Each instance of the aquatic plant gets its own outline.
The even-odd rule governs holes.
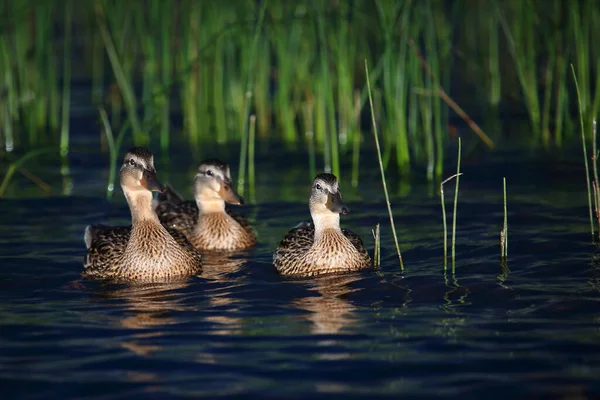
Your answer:
[[[581,103],[581,98],[578,81],[573,64],[571,64],[571,69],[576,89],[578,104],[580,124],[581,140],[582,145],[584,162],[586,174],[586,178],[588,198],[588,203],[590,226],[590,230],[592,238],[593,243],[595,239],[595,232],[593,216],[592,205],[592,189],[590,181],[590,174],[588,162],[588,158],[585,134],[585,129],[582,106]]]
[[[500,238],[501,256],[501,261],[506,263],[508,254],[508,236],[507,213],[507,209],[506,186],[506,179],[504,176],[503,181],[503,209],[504,213],[503,228],[501,232]]]
[[[455,260],[456,230],[457,210],[459,187],[460,174],[461,154],[461,139],[459,136],[458,141],[458,154],[456,176],[456,180],[454,198],[453,213],[452,236],[452,273],[455,274]]]
[[[374,247],[373,264],[374,268],[379,268],[381,264],[381,251],[380,228],[380,224],[378,223],[375,228],[372,232],[374,240]]]
[[[92,89],[91,106],[104,106],[112,127],[118,131],[127,119],[134,144],[160,143],[163,158],[173,144],[183,140],[195,154],[203,143],[247,143],[249,114],[257,115],[256,140],[282,143],[288,149],[308,151],[309,170],[315,172],[317,163],[337,174],[343,162],[352,161],[352,186],[358,186],[360,157],[364,140],[361,121],[369,113],[362,62],[366,57],[371,64],[372,96],[382,144],[383,167],[393,164],[403,176],[423,167],[429,180],[442,178],[450,110],[456,112],[491,150],[499,134],[491,139],[471,116],[473,107],[495,117],[499,110],[526,110],[531,129],[526,135],[545,147],[561,145],[572,136],[567,69],[571,62],[578,72],[581,108],[586,139],[590,140],[592,121],[600,109],[600,52],[592,45],[594,29],[600,22],[600,6],[594,1],[581,1],[567,7],[564,0],[476,3],[457,0],[452,2],[430,1],[316,2],[298,1],[233,2],[227,5],[186,0],[172,4],[159,0],[116,2],[111,0],[77,3],[70,0],[38,4],[20,0],[0,4],[0,15],[11,15],[0,22],[0,140],[6,153],[18,148],[25,150],[53,142],[63,154],[69,143],[68,120],[72,84],[88,78]],[[474,87],[476,94],[462,95]]]
[[[383,165],[381,151],[378,136],[377,125],[375,119],[375,112],[373,104],[372,92],[370,82],[368,64],[365,58],[365,71],[367,83],[367,87],[371,112],[373,134],[375,141],[383,187],[392,231],[400,265],[402,271],[404,270],[404,266],[402,257],[395,228],[395,225],[388,192]]]

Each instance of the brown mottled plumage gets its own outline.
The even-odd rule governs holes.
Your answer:
[[[336,273],[357,271],[371,267],[371,259],[359,236],[347,229],[340,229],[339,222],[339,213],[347,214],[348,210],[344,204],[338,186],[337,178],[331,174],[318,174],[313,183],[309,204],[313,222],[301,224],[287,233],[273,255],[273,264],[280,274],[307,277]]]
[[[164,189],[156,179],[152,153],[143,148],[133,148],[127,152],[120,173],[121,185],[130,208],[132,216],[132,226],[110,227],[102,225],[88,226],[85,231],[85,241],[87,252],[84,262],[84,271],[86,275],[93,277],[120,280],[153,281],[167,281],[201,272],[201,255],[187,240],[185,236],[173,229],[165,228],[160,222],[152,207],[152,191],[159,191]]]
[[[156,211],[162,223],[167,226],[182,232],[195,247],[201,250],[215,250],[232,251],[250,248],[256,244],[256,234],[246,219],[232,211],[225,202],[233,204],[244,204],[243,200],[234,190],[232,186],[229,165],[217,160],[206,160],[201,163],[194,181],[195,201],[185,201],[168,185],[164,193],[159,194],[156,204]]]

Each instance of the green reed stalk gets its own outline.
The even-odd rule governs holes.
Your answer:
[[[457,177],[463,174],[460,173],[450,176],[440,183],[440,197],[442,212],[443,229],[444,237],[444,267],[443,271],[446,272],[447,268],[447,257],[448,259],[447,252],[448,247],[447,240],[448,242],[447,223],[446,212],[445,207],[444,188],[444,184],[455,178],[459,178]]]
[[[316,163],[315,144],[313,118],[313,102],[310,98],[303,107],[304,111],[305,127],[305,135],[308,142],[309,168],[309,175],[310,179],[314,179],[316,175]]]
[[[241,197],[244,195],[247,153],[248,149],[248,131],[246,128],[247,124],[244,124],[244,127],[241,138],[240,143],[239,169],[238,176],[238,185],[237,190]],[[247,104],[251,102],[251,92],[247,92],[245,102],[246,104],[244,108],[245,110],[249,109]]]
[[[524,95],[525,104],[528,111],[532,130],[535,136],[539,139],[540,129],[540,114],[538,96],[536,61],[537,50],[535,45],[536,39],[534,39],[534,21],[535,11],[533,10],[531,2],[527,1],[513,3],[517,8],[512,19],[512,34],[505,17],[501,15],[500,20],[506,36],[509,50],[515,63],[517,75]]]
[[[320,46],[320,52],[319,50],[321,79],[318,84],[321,90],[319,95],[323,97],[322,110],[325,126],[325,151],[329,153],[329,157],[325,156],[326,162],[326,171],[328,158],[331,163],[329,168],[334,175],[340,176],[340,167],[338,143],[338,135],[337,131],[333,95],[333,86],[331,80],[329,68],[329,56],[325,32],[326,16],[323,2],[319,2],[319,6],[317,9],[317,28]]]
[[[385,105],[386,123],[386,130],[395,134],[384,136],[384,140],[395,140],[397,166],[401,174],[406,175],[410,173],[410,157],[406,113],[409,75],[405,71],[407,56],[407,47],[406,40],[396,41],[396,24],[399,18],[401,26],[408,27],[413,34],[417,32],[419,28],[415,19],[409,23],[412,7],[412,1],[400,2],[392,2],[379,0],[375,2],[377,9],[385,41],[383,59],[383,93]]]
[[[4,122],[4,149],[8,152],[12,152],[15,146],[14,139],[13,126],[12,121],[17,117],[17,99],[14,78],[12,71],[8,48],[8,45],[5,40],[4,36],[0,35],[0,57],[3,74],[3,84],[5,87],[5,94],[0,94],[0,99],[4,104],[3,110],[5,115]]]
[[[508,256],[508,237],[507,214],[507,207],[506,184],[506,179],[504,176],[503,181],[503,192],[504,214],[504,218],[502,234],[501,239],[501,257],[505,263]]]
[[[260,48],[257,52],[261,56],[256,58],[256,68],[254,90],[254,103],[256,110],[256,117],[258,121],[257,128],[258,135],[263,138],[269,134],[272,126],[271,124],[272,102],[270,90],[270,71],[272,64],[270,46],[266,37],[265,40],[258,44]]]
[[[3,197],[9,184],[12,177],[17,170],[26,162],[30,159],[38,156],[43,154],[54,153],[56,152],[56,147],[53,146],[29,151],[14,162],[10,164],[0,186],[0,197]]]
[[[436,88],[442,88],[445,82],[449,81],[451,67],[452,35],[452,23],[447,20],[447,14],[443,9],[432,7],[434,3],[430,3],[430,15],[434,23],[429,25],[430,35],[429,47],[433,57],[430,63],[433,71],[431,92],[435,93]],[[443,171],[444,150],[447,135],[445,127],[447,119],[447,113],[443,110],[441,97],[437,96],[433,96],[433,121],[435,145],[434,156],[434,175],[437,179],[441,178]]]
[[[246,96],[243,116],[244,120],[242,136],[242,143],[240,151],[240,158],[238,180],[238,193],[243,196],[245,179],[246,157],[248,142],[248,119],[252,120],[254,116],[247,117],[250,111],[252,96],[252,91],[254,83],[255,58],[258,41],[260,37],[266,8],[266,2],[262,2],[258,21],[255,28],[249,64],[246,79]]]
[[[248,170],[249,190],[250,196],[250,200],[254,205],[256,202],[256,192],[255,159],[255,143],[256,121],[256,115],[252,114],[250,117],[249,140],[248,158],[249,160]]]
[[[378,223],[375,228],[372,232],[374,239],[374,254],[373,258],[374,268],[379,268],[381,264],[381,255],[380,234],[380,224]]]
[[[401,271],[404,271],[404,266],[397,238],[391,205],[389,198],[381,154],[378,136],[377,125],[375,119],[375,112],[373,104],[372,92],[371,87],[367,60],[365,58],[365,70],[367,82],[367,87],[369,98],[373,130],[377,151],[382,182],[386,199],[386,202],[390,219],[391,226],[396,248],[400,264]]]
[[[489,83],[488,98],[494,110],[497,110],[501,99],[501,84],[502,78],[500,70],[500,61],[499,40],[498,33],[499,29],[498,24],[498,18],[496,13],[490,12],[488,26],[489,30],[488,39],[488,48],[487,66]]]
[[[133,131],[134,143],[140,146],[147,145],[149,140],[148,135],[143,133],[137,112],[137,108],[136,101],[131,84],[126,77],[123,66],[120,61],[114,44],[110,35],[102,7],[97,2],[95,10],[98,24],[105,46],[110,61],[120,90],[124,98],[129,118]]]
[[[212,86],[213,95],[215,107],[214,112],[215,123],[217,135],[217,143],[224,144],[227,138],[227,118],[226,114],[224,86],[226,80],[224,62],[226,57],[225,40],[219,37],[215,49],[215,59],[214,80]],[[250,99],[246,93],[242,100],[242,107],[245,111]],[[209,87],[209,82],[205,81],[201,84],[205,87]],[[242,131],[242,135],[246,134],[244,122]],[[242,118],[246,119],[248,114],[242,114]],[[238,176],[238,179],[243,179],[243,176]]]
[[[349,2],[341,2],[337,8],[340,24],[334,27],[334,33],[328,36],[330,44],[332,61],[334,60],[334,69],[335,73],[332,79],[332,86],[336,88],[337,102],[338,140],[343,153],[350,144],[354,147],[354,137],[358,132],[355,115],[355,108],[353,103],[354,89],[354,83],[356,80],[355,61],[358,47],[361,36],[354,37],[352,27],[362,22],[357,18],[357,13],[352,12],[353,5]]]
[[[362,135],[360,128],[360,116],[361,112],[360,95],[358,91],[355,91],[354,96],[354,120],[355,118],[354,127],[355,130],[352,135],[353,148],[352,157],[352,187],[358,187],[359,180],[360,164],[360,147],[361,143]]]
[[[275,29],[272,32],[271,37],[275,53],[275,62],[277,66],[277,85],[274,95],[274,112],[276,120],[282,134],[282,139],[287,146],[295,145],[296,137],[295,120],[296,114],[292,103],[293,91],[293,86],[295,82],[295,77],[305,76],[309,76],[307,69],[307,63],[300,54],[303,41],[302,34],[303,28],[300,23],[293,21],[288,27],[283,24],[275,25]],[[279,20],[283,19],[284,15],[285,2],[276,2],[270,12],[274,17]],[[317,128],[311,127],[309,130],[315,132]]]
[[[63,65],[63,85],[62,89],[61,126],[60,153],[64,159],[68,154],[69,148],[69,123],[70,101],[71,69],[71,47],[72,25],[72,2],[69,0],[65,3],[65,33],[64,42]]]
[[[166,92],[162,92],[158,95],[161,97],[160,140],[162,150],[166,155],[170,144],[170,106],[171,92],[169,84],[171,80],[172,72],[172,61],[176,55],[171,53],[171,33],[173,18],[159,18],[161,24],[161,60],[160,64],[161,72],[161,83],[163,88],[167,88]],[[172,8],[169,2],[162,2],[162,13],[173,16],[171,12]]]
[[[460,175],[461,153],[461,139],[459,136],[458,141],[458,156],[456,178],[456,183],[454,197],[453,221],[452,234],[452,274],[456,273],[455,272],[455,255],[456,233],[457,206],[458,200],[459,183]]]
[[[592,124],[593,156],[593,164],[594,186],[595,209],[599,230],[599,235],[598,239],[600,240],[600,183],[598,175],[598,160],[599,154],[597,148],[597,131],[596,129],[597,125],[595,117]]]
[[[564,118],[568,113],[568,94],[566,85],[567,63],[564,54],[558,54],[556,62],[556,100],[554,114],[555,112],[554,133],[555,143],[558,147],[562,147]]]
[[[581,135],[582,144],[586,174],[586,178],[588,195],[588,202],[590,225],[590,229],[592,237],[592,243],[595,239],[595,233],[593,217],[592,204],[592,196],[590,178],[590,173],[588,163],[588,159],[586,145],[585,130],[582,107],[581,104],[581,97],[577,78],[573,64],[571,64],[571,68],[572,74],[575,84],[579,108],[579,112]]]
[[[104,87],[104,52],[102,39],[98,32],[94,30],[93,34],[92,55],[92,101],[93,105],[99,105],[103,103]]]
[[[117,159],[124,134],[129,126],[129,121],[125,121],[115,141],[112,128],[104,108],[100,107],[99,112],[103,125],[109,148],[109,173],[107,187],[106,198],[111,201],[114,191],[116,173]]]

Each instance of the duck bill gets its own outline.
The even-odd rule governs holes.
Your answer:
[[[345,205],[341,197],[340,191],[336,193],[329,193],[328,196],[327,201],[325,205],[329,210],[335,213],[346,214],[350,211]]]
[[[147,190],[161,192],[161,193],[165,191],[165,187],[159,182],[154,171],[144,170],[142,178],[140,182],[142,186],[146,188]]]
[[[235,205],[244,205],[245,202],[243,198],[234,190],[230,181],[222,181],[221,186],[218,192],[219,196],[226,202]]]

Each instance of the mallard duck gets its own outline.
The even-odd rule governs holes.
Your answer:
[[[328,173],[323,173],[316,176],[313,183],[310,195],[309,204],[312,222],[303,222],[286,234],[273,255],[273,262],[275,267],[280,274],[308,277],[326,274],[356,271],[371,267],[371,259],[360,237],[349,230],[340,228],[340,214],[346,214],[350,212],[343,202],[336,176]]]
[[[199,250],[232,251],[250,248],[256,244],[256,234],[246,219],[232,211],[226,203],[237,205],[244,205],[244,199],[237,194],[232,185],[229,165],[214,158],[201,162],[194,180],[194,193],[195,201],[186,201],[168,185],[164,193],[160,193],[157,198],[156,211],[161,221],[164,225],[178,230],[185,235],[192,244]]]
[[[111,227],[103,225],[91,225],[86,227],[84,236],[87,252],[84,262],[84,273],[90,277],[151,281],[162,281],[201,272],[201,255],[182,234],[161,224],[152,206],[152,191],[161,191],[165,189],[157,180],[152,153],[145,148],[135,147],[127,152],[120,170],[120,183],[131,212],[132,226]]]

